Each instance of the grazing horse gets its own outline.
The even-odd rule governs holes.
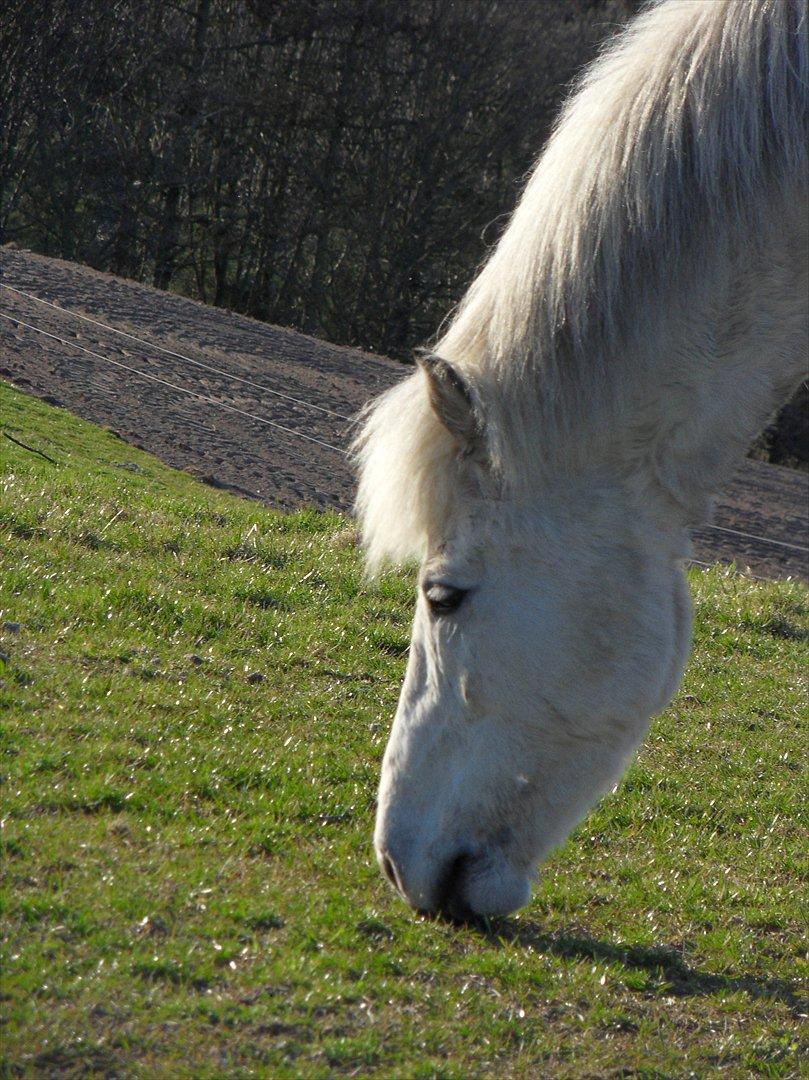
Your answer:
[[[682,565],[689,552],[688,528],[705,521],[713,497],[748,444],[804,374],[807,349],[807,112],[809,68],[806,0],[664,0],[645,11],[591,66],[568,101],[505,232],[437,342],[415,372],[369,406],[353,448],[360,479],[356,504],[370,568],[419,558],[418,594],[406,677],[382,768],[375,841],[380,866],[401,895],[417,909],[465,917],[506,913],[526,904],[537,865],[622,773],[653,717],[671,700],[681,678],[690,642],[690,606]]]

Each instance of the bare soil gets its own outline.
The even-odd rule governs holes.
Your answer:
[[[175,357],[0,288],[0,313],[35,326],[53,338],[0,318],[0,376],[26,392],[115,431],[121,438],[206,481],[282,509],[310,506],[350,510],[354,481],[342,453],[348,441],[349,421],[369,398],[396,382],[407,370],[395,361],[322,341],[73,264],[6,247],[0,249],[0,282],[183,355]],[[694,532],[695,559],[706,562],[733,561],[757,576],[809,578],[809,555],[796,549],[809,546],[809,473],[747,459],[717,505],[713,525]],[[720,530],[731,529],[770,541],[743,537]],[[196,367],[189,359],[219,369],[221,373]],[[250,381],[250,385],[232,380],[231,374]],[[110,361],[139,370],[140,376]]]

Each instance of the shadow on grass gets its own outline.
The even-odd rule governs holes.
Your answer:
[[[660,981],[655,989],[668,995],[682,997],[742,992],[752,998],[780,1001],[796,1014],[806,1014],[808,1002],[799,996],[795,984],[783,979],[764,979],[749,975],[724,975],[703,971],[688,964],[680,950],[664,945],[648,946],[609,942],[570,932],[546,933],[536,923],[505,921],[477,929],[491,944],[512,943],[538,953],[551,954],[562,958],[619,963],[625,967],[648,972]]]

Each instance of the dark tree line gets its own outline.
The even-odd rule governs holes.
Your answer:
[[[6,0],[0,6],[0,238],[328,338],[401,357],[430,336],[461,293],[505,221],[571,80],[604,39],[638,9],[640,0]]]
[[[542,143],[564,88],[604,35],[632,11],[632,0],[79,0],[7,0],[0,22],[0,225],[7,236],[34,248],[344,342],[400,355],[428,336],[462,290],[516,198],[522,178]]]

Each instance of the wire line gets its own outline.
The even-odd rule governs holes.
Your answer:
[[[273,389],[255,381],[226,371],[166,348],[158,344],[121,330],[100,321],[78,313],[9,285],[0,281],[0,287],[31,300],[47,306],[61,313],[94,325],[176,358],[180,359],[195,366],[303,406],[351,423],[352,417],[285,393]]]
[[[279,430],[287,434],[321,446],[347,457],[347,451],[323,440],[300,432],[273,421],[200,393],[187,389],[131,366],[104,356],[75,343],[39,328],[15,317],[0,313],[0,317],[19,326],[21,326],[115,366],[121,368],[147,380],[154,382],[199,400],[230,411]]]
[[[705,528],[727,533],[739,537],[766,543],[802,553],[809,554],[809,547],[802,546],[775,539],[764,537],[734,529],[729,527],[712,524],[707,524],[698,528]]]

